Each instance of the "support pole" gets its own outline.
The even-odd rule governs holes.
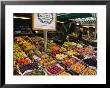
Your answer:
[[[46,53],[47,47],[47,31],[44,31],[44,49]]]

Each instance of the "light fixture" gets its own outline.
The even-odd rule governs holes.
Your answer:
[[[37,33],[38,33],[38,31],[34,31]]]
[[[14,16],[14,18],[25,19],[30,19],[32,18],[22,17]]]
[[[59,21],[55,21],[59,23],[65,23],[60,21]]]
[[[13,18],[22,18],[20,17],[14,16]]]
[[[59,14],[57,14],[57,16],[62,16]]]
[[[76,23],[76,25],[79,25],[79,23]]]
[[[31,19],[26,17],[25,17],[21,17],[21,19]]]

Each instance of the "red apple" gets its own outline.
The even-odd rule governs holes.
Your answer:
[[[21,60],[19,59],[18,58],[17,63],[21,63]]]
[[[24,63],[25,61],[25,59],[23,58],[21,58],[21,63]]]

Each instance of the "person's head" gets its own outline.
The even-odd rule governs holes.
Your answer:
[[[87,34],[91,33],[89,32],[91,31],[87,30]]]
[[[80,29],[83,33],[83,28],[81,28]]]

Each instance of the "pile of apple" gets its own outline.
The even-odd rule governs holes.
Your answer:
[[[46,68],[49,73],[54,74],[59,74],[60,73],[62,69],[56,65],[51,66]]]
[[[16,59],[15,64],[19,66],[20,65],[29,64],[33,62],[27,57],[22,57],[24,58],[20,58]]]

